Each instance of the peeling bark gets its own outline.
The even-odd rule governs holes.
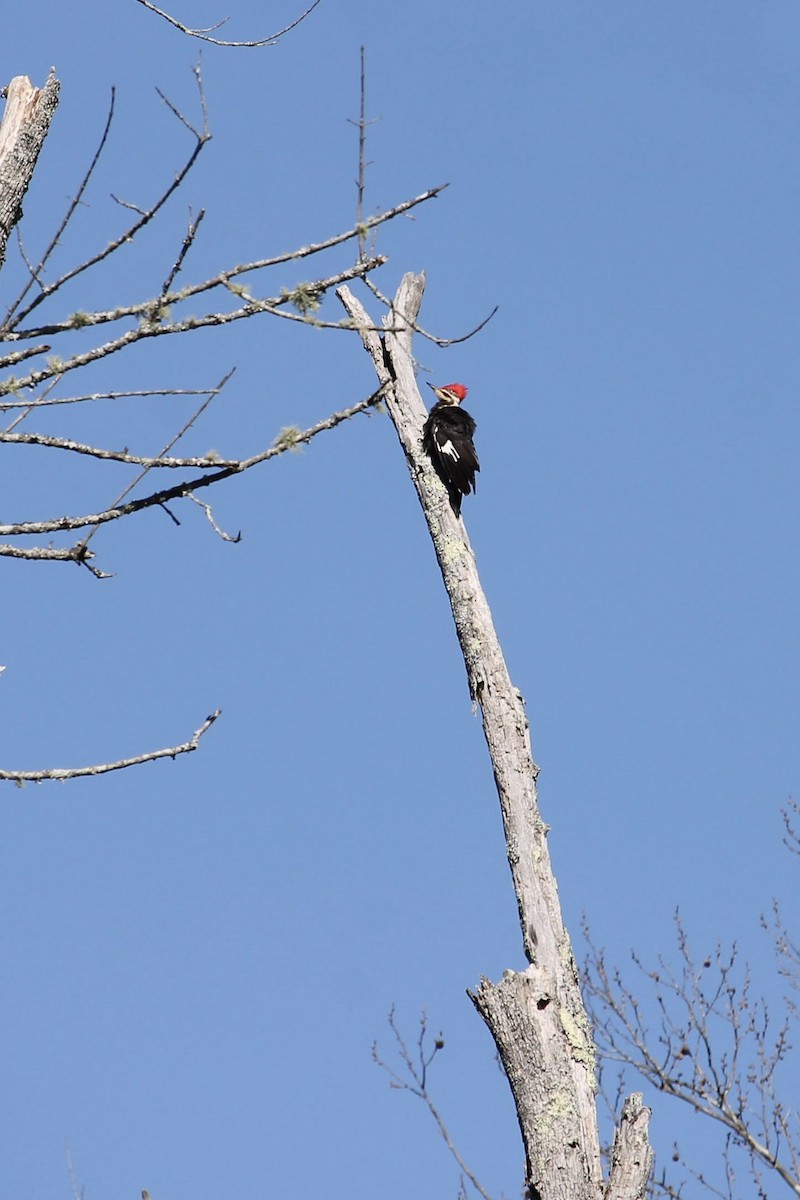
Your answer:
[[[533,762],[523,698],[510,679],[463,521],[453,513],[446,492],[421,447],[421,429],[427,413],[416,384],[411,345],[425,284],[424,276],[405,275],[385,322],[383,337],[372,330],[369,316],[346,286],[337,292],[370,354],[404,453],[429,529],[450,602],[467,672],[470,695],[480,709],[496,782],[528,968],[522,972],[507,971],[498,985],[483,979],[471,999],[491,1031],[512,1089],[526,1156],[527,1191],[532,1200],[598,1200],[604,1193],[595,1100],[594,1047],[547,848],[547,829],[539,813],[536,787],[537,765]],[[647,1142],[648,1110],[628,1099],[615,1143],[615,1165],[606,1193],[607,1200],[642,1200],[653,1158]]]

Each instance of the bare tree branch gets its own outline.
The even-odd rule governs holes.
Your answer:
[[[119,494],[113,503],[112,507],[116,506],[133,490],[152,467],[181,439],[224,388],[234,374],[234,370],[230,370],[225,376],[207,396],[200,406],[163,448],[160,455],[137,474],[133,481]],[[87,535],[79,545],[80,561],[85,561],[85,552],[89,542],[99,526],[95,526]]]
[[[230,41],[214,38],[211,34],[226,24],[229,18],[224,18],[213,26],[202,29],[194,29],[180,22],[168,12],[159,8],[150,0],[136,0],[144,7],[162,18],[183,34],[213,45],[224,47],[254,48],[275,45],[281,37],[297,27],[318,5],[322,0],[315,0],[299,17],[282,29],[262,39],[254,40]]]
[[[446,1147],[458,1165],[463,1177],[466,1177],[483,1200],[493,1200],[468,1166],[457,1148],[433,1100],[428,1087],[428,1071],[436,1056],[444,1047],[444,1038],[440,1032],[434,1039],[432,1048],[428,1048],[427,1040],[428,1034],[427,1017],[425,1013],[421,1014],[416,1058],[413,1057],[403,1036],[397,1026],[394,1007],[388,1013],[388,1023],[397,1044],[397,1050],[403,1065],[403,1074],[385,1062],[378,1053],[377,1041],[372,1045],[372,1059],[390,1078],[390,1087],[408,1092],[422,1101],[435,1121]]]
[[[51,547],[21,548],[13,545],[0,543],[0,557],[5,557],[24,560],[55,561],[81,561],[77,552],[77,547],[59,549]],[[91,553],[86,557],[93,557]]]
[[[42,273],[51,255],[63,236],[72,217],[80,205],[82,198],[103,152],[113,121],[115,102],[115,88],[112,87],[108,113],[99,144],[79,186],[62,219],[40,259],[38,266],[32,266],[23,255],[29,270],[30,278],[15,302],[10,306],[3,323],[3,329],[8,328],[9,319],[21,304],[34,283],[38,283],[44,294],[46,287],[41,281]]]
[[[20,378],[8,378],[0,383],[0,395],[35,387],[52,379],[106,358],[142,341],[212,327],[220,327],[261,314],[284,316],[279,310],[281,306],[299,301],[295,293],[287,292],[280,295],[259,299],[251,298],[239,308],[225,312],[211,312],[174,321],[162,320],[158,312],[143,317],[136,327],[104,343],[76,353],[65,359],[48,360],[48,364]],[[373,259],[303,287],[299,302],[309,293],[318,296],[343,282],[357,278],[383,264],[384,259]],[[98,323],[95,318],[113,320],[147,308],[147,304],[109,314],[76,314],[71,328]],[[313,317],[300,318],[304,324],[317,324]],[[173,301],[183,299],[183,295],[177,294],[172,297]],[[342,323],[335,328],[348,329],[349,325]]]
[[[496,314],[500,308],[496,305],[486,317],[476,326],[465,334],[455,337],[443,338],[429,332],[418,325],[414,325],[414,332],[433,343],[441,348],[446,348],[452,345],[460,344],[470,339],[482,330]],[[381,292],[369,277],[365,277],[364,282],[376,299],[390,311],[392,310],[392,301]]]
[[[701,961],[694,959],[679,914],[675,916],[680,967],[676,970],[661,957],[656,968],[646,969],[635,954],[631,957],[640,976],[651,988],[659,1014],[658,1027],[651,1029],[639,998],[617,970],[611,970],[585,930],[589,951],[584,972],[584,991],[593,1017],[598,1048],[605,1059],[631,1066],[663,1093],[673,1096],[721,1126],[729,1136],[728,1149],[741,1148],[754,1178],[766,1167],[800,1197],[800,1130],[796,1114],[776,1097],[776,1075],[790,1055],[791,1007],[776,1024],[762,998],[754,995],[749,970],[740,964],[736,945],[726,949],[719,945]]]
[[[800,830],[793,824],[793,820],[800,818],[800,806],[795,800],[790,800],[786,808],[782,810],[782,816],[785,832],[783,843],[794,855],[800,857]]]
[[[41,397],[31,401],[8,401],[0,402],[0,411],[8,411],[20,408],[31,410],[46,407],[109,400],[163,396],[200,396],[208,394],[209,388],[202,389],[168,388],[164,389],[150,388],[151,389],[127,390],[89,393],[64,397]]]
[[[321,433],[334,428],[350,418],[375,406],[384,394],[384,388],[380,387],[368,397],[347,408],[333,414],[303,431],[291,428],[282,431],[272,446],[249,458],[237,461],[208,475],[196,477],[148,496],[100,512],[77,517],[63,517],[49,521],[13,523],[0,526],[0,536],[16,536],[39,535],[103,524],[156,505],[162,505],[174,499],[185,497],[191,492],[248,470],[261,463],[309,442]],[[12,548],[6,548],[10,557],[81,560],[78,545],[69,551],[53,553],[45,549],[35,552],[18,553]],[[0,556],[7,552],[0,546]]]
[[[372,227],[369,221],[364,221],[363,215],[366,184],[366,169],[369,164],[366,159],[366,131],[369,126],[376,123],[378,119],[368,120],[366,116],[366,94],[365,49],[362,45],[360,49],[360,99],[358,120],[349,122],[358,128],[358,164],[356,184],[356,228],[358,232],[358,261],[363,261],[367,256],[367,237]],[[414,332],[443,348],[468,340],[485,327],[498,310],[497,305],[482,322],[466,334],[455,338],[441,338],[428,332],[417,324],[414,325]],[[368,275],[362,280],[375,297],[388,311],[392,311],[392,301],[381,292]],[[373,237],[372,242],[373,254],[375,241]]]
[[[166,306],[171,306],[218,287],[226,287],[243,274],[258,271],[315,255],[358,237],[360,228],[357,226],[320,242],[312,243],[294,250],[226,269],[207,279],[161,297],[157,303],[149,299],[125,306],[118,306],[111,310],[75,314],[66,320],[14,332],[17,340],[50,335],[114,321],[131,316],[157,315]],[[445,184],[427,190],[421,194],[365,221],[366,229],[373,229],[406,213],[418,205],[438,196],[449,185]],[[374,267],[387,260],[377,257],[367,261]],[[364,273],[364,263],[350,277],[359,276]],[[278,299],[283,303],[291,300],[292,292]],[[30,386],[23,379],[15,382],[15,387]],[[82,269],[84,265],[65,277],[64,281]],[[86,265],[92,265],[98,258]]]
[[[133,241],[136,236],[157,214],[180,187],[195,164],[200,154],[212,137],[208,129],[203,82],[199,67],[194,67],[194,73],[197,84],[203,116],[203,129],[197,131],[176,108],[162,95],[162,100],[195,137],[195,144],[189,156],[151,207],[140,211],[140,218],[127,228],[100,251],[65,273],[50,284],[39,282],[41,291],[25,308],[17,310],[28,289],[27,287],[9,309],[0,328],[0,333],[7,335],[16,329],[20,323],[45,300],[54,294],[69,281],[113,255],[117,250]],[[71,203],[60,228],[65,228],[93,171],[105,143],[113,110],[112,106],[100,145],[75,197]],[[42,261],[43,266],[55,243],[54,238]]]
[[[76,768],[55,768],[38,771],[14,771],[0,770],[0,781],[13,782],[19,787],[29,782],[38,783],[49,781],[57,781],[62,782],[77,778],[100,775],[168,757],[174,759],[179,755],[192,752],[198,749],[200,740],[222,713],[219,709],[210,714],[189,740],[179,745],[157,750],[109,763],[97,764]]]
[[[199,227],[205,216],[205,210],[201,209],[195,219],[190,221],[184,240],[177,258],[163,284],[160,293],[162,299],[167,295],[176,277],[182,268],[185,259],[198,233]]]
[[[349,279],[363,277],[386,261],[381,255],[361,262],[338,274],[283,290],[280,295],[258,299],[233,282],[241,275],[318,253],[359,236],[359,229],[355,228],[318,243],[310,244],[295,251],[236,266],[194,285],[134,304],[96,312],[76,312],[66,320],[26,330],[15,328],[25,313],[19,313],[5,334],[15,340],[71,332],[132,317],[139,319],[136,327],[104,343],[73,354],[65,359],[53,357],[46,365],[19,377],[9,376],[0,381],[0,395],[14,395],[118,352],[145,339],[227,324],[262,313],[333,329],[349,329],[349,322],[326,322],[313,315],[325,291]],[[191,298],[221,286],[246,300],[239,308],[226,312],[219,311],[177,320],[169,320],[170,309]],[[446,185],[442,184],[365,222],[370,229],[382,224],[437,196]],[[48,295],[87,265],[100,261],[102,254],[66,274],[49,288]],[[288,304],[299,308],[298,314],[282,311]],[[43,298],[44,292],[23,311],[28,312]],[[163,202],[163,196],[148,214],[153,215]],[[121,238],[111,246],[123,244]]]
[[[45,353],[49,353],[52,348],[50,344],[40,344],[16,351],[0,357],[0,369],[16,365],[20,362],[32,357]]]
[[[102,460],[142,466],[149,470],[153,468],[207,468],[236,467],[241,460],[226,459],[215,456],[207,456],[180,458],[165,456],[142,456],[120,451],[114,451],[77,442],[71,439],[47,435],[6,432],[0,432],[0,444],[13,444],[36,445],[72,452]],[[199,415],[199,411],[194,414],[193,420]],[[136,482],[142,477],[138,476]]]
[[[369,125],[376,123],[377,119],[366,120],[365,46],[361,45],[360,50],[360,94],[359,117],[357,121],[350,121],[351,124],[355,124],[358,130],[358,170],[356,184],[357,189],[356,210],[356,227],[359,231],[358,238],[358,256],[360,261],[367,257],[366,242],[369,229],[363,218],[367,163],[365,155],[366,145],[366,130]]]
[[[217,523],[214,517],[211,505],[202,501],[191,492],[185,497],[191,500],[204,510],[206,516],[215,533],[223,540],[235,544],[241,541],[242,535],[240,530],[236,535],[227,534]]]

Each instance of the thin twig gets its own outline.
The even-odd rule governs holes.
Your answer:
[[[465,342],[474,336],[484,328],[499,310],[500,306],[496,305],[487,316],[475,327],[466,334],[451,338],[441,338],[428,332],[418,325],[413,325],[414,332],[442,348]],[[392,301],[381,292],[370,278],[365,277],[364,282],[375,297],[391,312],[393,308]]]
[[[13,328],[9,321],[24,299],[34,282],[38,283],[44,295],[47,286],[41,283],[41,274],[49,259],[58,244],[75,212],[79,206],[83,195],[98,163],[108,138],[114,116],[115,100],[115,88],[112,87],[108,114],[105,125],[99,144],[74,197],[72,199],[61,222],[41,258],[38,266],[34,268],[28,264],[31,277],[16,300],[8,310],[3,322],[3,328]],[[32,305],[25,312],[31,311]]]
[[[45,534],[87,527],[106,523],[153,506],[162,505],[187,494],[248,470],[261,463],[309,442],[321,433],[334,428],[350,418],[375,406],[384,394],[384,387],[380,387],[367,398],[322,420],[304,431],[295,429],[283,430],[273,446],[255,455],[201,477],[197,477],[156,493],[98,513],[77,517],[64,517],[49,521],[0,525],[0,536],[21,536]],[[74,547],[70,552],[57,554],[51,557],[70,558],[75,562],[79,558]],[[40,555],[23,555],[18,557],[37,557]]]
[[[444,1046],[444,1040],[441,1033],[435,1037],[433,1047],[429,1052],[426,1047],[427,1017],[423,1011],[420,1020],[420,1031],[417,1043],[417,1061],[413,1058],[405,1041],[396,1024],[394,1006],[388,1014],[388,1022],[396,1042],[399,1055],[404,1065],[405,1075],[400,1074],[380,1058],[376,1042],[372,1048],[372,1060],[390,1077],[390,1087],[409,1092],[423,1101],[437,1125],[442,1138],[462,1173],[469,1181],[483,1200],[491,1200],[490,1196],[467,1165],[458,1150],[428,1090],[427,1073],[434,1059]]]
[[[258,300],[250,299],[238,309],[225,312],[211,312],[198,317],[192,316],[176,321],[160,321],[157,316],[142,320],[136,327],[101,345],[38,369],[19,379],[7,379],[0,383],[0,395],[36,386],[57,375],[62,375],[91,363],[105,358],[145,339],[183,333],[204,328],[224,326],[261,313],[286,317],[279,307],[293,302],[295,293],[286,292],[280,295]],[[349,280],[362,277],[386,260],[376,258],[306,286],[305,292],[310,290],[319,295]],[[343,330],[351,330],[352,324],[345,322],[331,326]],[[124,309],[115,314],[103,314],[114,321],[126,313]],[[300,318],[301,322],[312,325],[319,323],[312,317]],[[87,316],[82,324],[93,324],[92,319]]]
[[[14,435],[10,432],[28,417],[35,407],[35,402],[28,404],[9,425],[3,435],[0,436],[0,440],[12,440],[15,438],[24,438],[25,435]],[[45,401],[50,392],[52,392],[60,381],[60,375],[53,377],[47,384],[44,390],[43,397]]]
[[[21,408],[34,408],[109,400],[163,396],[195,396],[206,395],[209,389],[155,389],[127,390],[91,393],[80,395],[54,398],[45,395],[32,401],[8,401],[0,402],[0,412]]]
[[[593,1014],[597,1047],[606,1060],[633,1067],[654,1086],[722,1126],[729,1144],[742,1150],[753,1178],[769,1168],[800,1197],[800,1140],[786,1118],[788,1110],[775,1095],[775,1078],[791,1051],[789,1035],[794,1015],[790,1004],[781,1023],[775,1027],[763,998],[753,997],[750,971],[738,963],[736,944],[726,950],[720,945],[701,959],[694,960],[679,913],[675,917],[680,964],[676,971],[661,957],[656,968],[648,970],[634,953],[631,958],[653,990],[660,1022],[654,1031],[647,1026],[638,997],[624,981],[620,970],[609,971],[603,952],[595,948],[584,926],[589,953],[583,975],[585,996]]]
[[[161,298],[166,305],[173,305],[219,286],[225,286],[243,274],[262,270],[315,255],[358,237],[359,229],[355,227],[317,243],[312,243],[294,250],[220,271],[214,276]],[[76,321],[74,317],[67,320],[17,331],[17,338],[32,338],[118,320],[127,316],[137,316],[152,310],[154,302],[150,299],[130,306],[119,306],[111,310],[80,314],[80,320]],[[366,219],[363,226],[369,230],[406,213],[418,205],[436,197],[449,185],[445,184],[433,188],[382,213]],[[30,386],[27,380],[17,381],[17,386]]]
[[[206,516],[213,529],[221,539],[230,543],[238,544],[241,541],[242,535],[240,530],[235,536],[227,533],[218,525],[214,517],[211,505],[202,501],[191,492],[186,494],[186,498],[191,500],[204,510]]]
[[[200,95],[201,108],[204,114],[204,128],[199,134],[170,102],[165,101],[186,127],[192,130],[196,143],[188,158],[161,195],[149,209],[143,211],[140,218],[104,247],[104,249],[65,273],[49,285],[40,283],[41,291],[33,301],[13,317],[19,303],[18,299],[7,314],[2,327],[5,332],[13,331],[35,308],[69,281],[110,256],[122,246],[131,242],[144,226],[148,224],[181,185],[211,137],[205,117],[205,99],[202,78],[198,68],[193,68]],[[85,178],[85,183],[94,167],[94,161]],[[69,215],[77,202],[73,202]]]
[[[210,44],[223,47],[251,48],[275,45],[280,38],[295,28],[317,7],[321,0],[315,0],[308,9],[287,26],[263,39],[246,41],[229,41],[215,38],[209,35],[227,23],[229,18],[225,18],[214,25],[203,29],[193,29],[183,24],[167,12],[159,8],[150,0],[137,0],[142,6],[161,17],[174,27],[184,34]]]
[[[177,258],[163,284],[160,293],[162,298],[167,294],[172,286],[195,239],[200,225],[205,216],[205,210],[201,209],[194,221],[190,221],[182,246]]]
[[[35,445],[75,453],[100,460],[144,467],[148,470],[155,468],[218,468],[236,465],[239,460],[223,458],[217,455],[180,458],[159,455],[147,456],[132,454],[125,451],[114,451],[55,436],[32,433],[14,433],[8,430],[0,433],[0,444],[25,445]],[[133,486],[145,474],[144,470],[136,479]],[[201,409],[194,414],[193,421],[200,415]],[[208,396],[210,392],[206,391],[200,394]]]
[[[362,44],[360,48],[360,99],[359,118],[357,122],[349,121],[357,126],[359,132],[358,145],[358,171],[357,182],[356,225],[358,232],[358,260],[363,261],[366,257],[366,235],[368,227],[364,223],[363,216],[365,188],[366,161],[365,157],[366,137],[366,128],[377,121],[366,121],[365,64],[365,48]]]
[[[199,96],[203,121],[202,132],[196,129],[184,114],[159,87],[155,88],[157,94],[162,101],[173,114],[198,141],[208,140],[209,136],[208,119],[204,88],[200,66],[196,64],[192,69],[199,91]]]
[[[172,447],[177,443],[194,424],[210,404],[220,393],[235,373],[235,368],[230,370],[210,393],[199,407],[178,432],[165,446],[157,457],[157,459],[167,454]],[[154,464],[144,465],[144,468],[133,480],[117,497],[111,506],[115,507],[132,491],[151,468]],[[83,540],[78,548],[82,559],[87,546],[99,526],[95,525]]]

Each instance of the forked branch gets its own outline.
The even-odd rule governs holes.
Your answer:
[[[144,7],[162,18],[181,33],[207,43],[221,47],[254,48],[275,45],[279,39],[297,27],[317,7],[321,0],[315,0],[310,6],[288,25],[272,34],[258,40],[224,40],[211,35],[226,24],[229,18],[225,17],[214,25],[206,28],[192,28],[180,22],[170,13],[157,7],[151,0],[136,0]]]
[[[635,989],[592,943],[586,930],[589,953],[584,971],[584,988],[594,1020],[598,1047],[605,1060],[633,1068],[661,1093],[674,1097],[722,1128],[729,1156],[741,1155],[754,1180],[769,1170],[800,1197],[800,1127],[791,1106],[780,1101],[778,1089],[782,1076],[789,1085],[788,1061],[798,1012],[790,997],[777,1021],[764,999],[754,991],[749,969],[740,962],[737,947],[718,946],[699,958],[692,954],[684,927],[676,913],[678,963],[675,967],[662,956],[653,968],[646,968],[635,954],[631,956],[640,986]],[[780,963],[786,969],[780,921],[773,932]],[[656,1020],[646,1019],[654,1005],[643,1003],[642,989],[655,1000]]]
[[[431,1047],[426,1013],[421,1016],[415,1055],[410,1049],[396,1022],[395,1012],[393,1007],[388,1014],[388,1023],[395,1040],[397,1050],[402,1066],[400,1071],[381,1058],[376,1041],[372,1048],[372,1060],[388,1075],[391,1088],[408,1092],[422,1101],[435,1121],[441,1137],[460,1170],[462,1181],[467,1180],[483,1200],[493,1200],[469,1167],[456,1146],[433,1098],[428,1083],[428,1072],[435,1058],[444,1047],[444,1036],[440,1033],[433,1038]]]
[[[24,522],[0,525],[0,536],[32,536],[72,530],[101,525],[154,506],[162,505],[241,473],[286,452],[306,444],[321,433],[333,429],[345,421],[375,406],[383,395],[383,388],[379,388],[371,395],[349,407],[334,413],[306,429],[287,428],[280,432],[273,445],[246,459],[234,460],[220,469],[216,459],[199,460],[210,468],[209,474],[193,477],[174,486],[99,512],[75,517],[65,517],[36,522]],[[46,548],[23,552],[14,547],[0,545],[0,556],[82,561],[80,545],[67,550],[56,551]],[[192,466],[194,460],[185,460]]]

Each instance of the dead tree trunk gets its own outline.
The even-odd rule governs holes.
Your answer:
[[[385,322],[385,335],[374,333],[369,315],[346,287],[337,294],[359,328],[363,343],[372,358],[426,518],[449,599],[465,663],[471,698],[479,705],[501,807],[508,858],[518,905],[524,952],[530,965],[522,972],[506,971],[498,984],[484,978],[471,998],[492,1033],[512,1090],[526,1155],[527,1195],[534,1200],[642,1200],[653,1161],[647,1137],[649,1114],[638,1093],[626,1101],[613,1148],[609,1181],[603,1182],[595,1099],[595,1052],[570,943],[563,921],[547,845],[547,831],[538,809],[536,783],[538,770],[532,758],[523,698],[510,680],[463,522],[453,514],[446,492],[421,448],[421,427],[427,414],[415,381],[411,344],[424,289],[424,276],[405,275]]]
[[[7,98],[5,110],[0,128],[0,269],[4,263],[7,241],[11,231],[22,215],[22,202],[30,182],[40,152],[58,102],[59,82],[52,71],[45,85],[42,89],[33,87],[27,76],[15,76],[3,91]]]

